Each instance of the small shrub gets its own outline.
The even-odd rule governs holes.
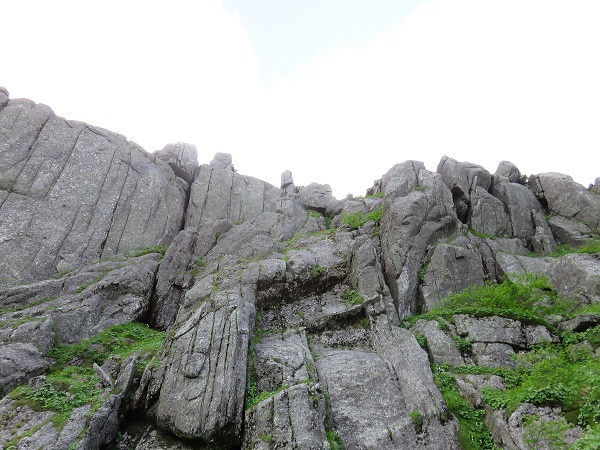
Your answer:
[[[342,299],[346,300],[347,303],[351,305],[359,305],[363,303],[364,299],[359,293],[354,290],[350,289],[347,289],[342,295]]]
[[[164,256],[167,250],[167,247],[163,245],[155,245],[157,246],[152,246],[133,250],[129,256],[132,257],[138,257],[153,253],[157,253],[161,255],[162,256]]]
[[[418,411],[410,411],[409,415],[416,434],[420,434],[423,432],[423,428],[424,420],[422,414]]]

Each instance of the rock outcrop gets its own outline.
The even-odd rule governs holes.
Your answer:
[[[0,249],[5,257],[0,263],[0,404],[0,442],[5,448],[276,449],[460,449],[466,439],[479,448],[527,449],[569,445],[592,436],[596,385],[578,387],[590,399],[564,400],[570,393],[562,386],[525,384],[541,360],[568,356],[596,368],[599,349],[597,305],[600,301],[599,196],[560,174],[532,175],[526,185],[517,166],[504,160],[493,175],[481,166],[443,157],[434,173],[417,160],[397,164],[368,190],[368,197],[335,199],[328,184],[295,185],[290,171],[282,172],[280,188],[235,171],[230,154],[218,153],[209,164],[199,164],[195,145],[171,144],[152,155],[118,134],[57,117],[47,106],[8,97],[8,91],[0,88]],[[582,384],[596,375],[570,377]]]

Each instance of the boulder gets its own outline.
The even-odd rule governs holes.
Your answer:
[[[430,359],[433,364],[448,364],[454,366],[461,366],[466,364],[453,339],[441,330],[437,321],[427,321],[420,319],[410,330],[416,335],[423,334],[427,341],[427,347]]]
[[[579,221],[560,216],[552,215],[548,222],[554,235],[558,241],[571,247],[580,247],[586,244],[588,240],[593,237],[591,229],[585,224]]]
[[[590,227],[593,231],[600,231],[600,196],[586,189],[581,185],[575,182],[570,176],[558,173],[542,173],[544,174],[532,175],[528,183],[538,199],[548,208],[551,213],[563,216],[570,219],[575,219],[584,223]]]
[[[331,186],[327,184],[320,184],[312,182],[307,186],[298,187],[298,191],[299,199],[302,205],[307,209],[313,209],[323,213],[331,203],[337,202],[337,199],[332,194]]]
[[[501,161],[496,169],[495,176],[499,177],[503,177],[507,178],[509,182],[514,183],[521,183],[521,173],[517,166],[512,163],[508,161]]]
[[[198,154],[195,145],[184,143],[177,143],[175,144],[168,144],[161,150],[156,152],[156,156],[167,163],[173,170],[176,175],[184,180],[189,184],[191,184],[193,180],[195,172],[198,166]]]
[[[512,229],[509,217],[505,210],[504,204],[498,199],[478,185],[471,194],[471,210],[468,223],[469,227],[481,233],[491,236],[504,236],[509,237],[512,233]]]
[[[598,177],[597,179],[596,177],[594,184],[590,184],[590,185],[588,188],[589,191],[594,193],[600,195],[600,177]]]
[[[228,153],[217,152],[212,160],[209,165],[214,168],[219,169],[236,172],[232,163],[232,155]]]

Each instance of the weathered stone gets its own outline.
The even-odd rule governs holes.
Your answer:
[[[562,434],[562,441],[567,448],[583,435],[581,428],[577,426],[573,427],[568,424],[565,418],[559,415],[560,410],[547,407],[539,407],[528,403],[524,403],[517,408],[508,420],[508,428],[513,441],[519,449],[541,448],[539,449],[553,448],[556,444],[549,441],[547,434],[542,431],[543,423],[554,422],[558,423],[567,428]]]
[[[389,288],[400,318],[417,312],[418,272],[423,264],[428,246],[455,236],[459,228],[459,222],[453,209],[452,196],[448,188],[443,182],[440,175],[426,171],[420,162],[408,161],[391,169],[382,179],[382,187],[386,193],[381,222],[381,242],[383,265]]]
[[[285,171],[281,173],[281,183],[280,187],[284,192],[289,193],[295,193],[295,187],[292,172],[288,170]]]
[[[437,321],[430,321],[420,320],[410,329],[415,335],[422,334],[426,337],[428,350],[431,361],[435,364],[448,364],[454,366],[461,366],[466,364],[453,339],[441,330]]]
[[[556,214],[569,218],[578,220],[586,224],[594,231],[600,231],[600,197],[589,191],[579,184],[573,181],[571,177],[567,175],[556,173],[544,173],[530,177],[529,184],[535,194],[548,208],[550,212]]]
[[[89,261],[134,249],[160,244],[168,245],[180,228],[186,196],[183,183],[167,165],[120,135],[81,123],[66,121],[54,115],[50,108],[27,101],[11,101],[0,113],[0,192],[5,191],[0,200],[0,251],[5,256],[0,262],[0,287],[30,282],[53,276],[61,260]]]
[[[81,440],[77,445],[76,450],[98,450],[103,448],[113,440],[117,433],[118,429],[118,413],[122,398],[122,395],[110,395],[99,409],[91,418],[86,435]]]
[[[423,311],[429,311],[437,305],[440,299],[451,294],[460,292],[471,286],[483,286],[485,275],[480,251],[472,245],[467,237],[459,237],[450,244],[438,244],[434,250],[423,277],[423,284],[419,287]]]
[[[505,210],[504,204],[497,198],[493,196],[482,187],[478,186],[473,190],[471,197],[471,210],[469,218],[469,225],[472,229],[490,236],[509,236],[513,233],[509,218]]]
[[[406,446],[396,444],[401,448],[459,449],[458,441],[458,422],[454,419],[443,421],[442,416],[448,411],[441,394],[434,383],[429,361],[425,352],[419,345],[411,332],[391,325],[388,319],[384,316],[378,316],[373,327],[373,346],[378,354],[385,360],[398,383],[407,412],[418,411],[423,419],[423,434],[417,443],[410,443]],[[402,351],[396,351],[402,347]]]
[[[199,227],[207,223],[227,219],[235,223],[242,222],[252,219],[265,212],[274,212],[281,207],[281,190],[267,183],[252,177],[240,175],[232,171],[208,165],[201,165],[192,186],[189,204],[186,216],[186,227]]]
[[[336,198],[332,195],[332,191],[330,185],[324,184],[318,184],[313,182],[306,186],[298,188],[299,200],[304,207],[308,209],[313,209],[324,213],[330,203],[337,202]]]
[[[485,367],[499,367],[512,368],[516,367],[516,363],[514,360],[515,351],[510,345],[502,343],[487,343],[477,342],[472,345],[473,358],[477,365]]]
[[[597,325],[598,323],[598,317],[594,314],[581,314],[570,320],[565,321],[558,324],[559,329],[563,331],[572,331],[581,332],[586,330]]]
[[[193,180],[195,172],[198,166],[198,154],[195,145],[184,143],[178,143],[176,144],[168,144],[161,150],[156,152],[156,156],[167,163],[173,170],[176,175],[184,180],[189,184],[191,184]]]
[[[489,191],[492,181],[492,176],[487,170],[478,165],[466,162],[459,162],[444,155],[438,164],[437,171],[441,176],[443,182],[447,185],[451,192],[457,216],[463,223],[468,223],[473,201],[472,196],[478,185],[485,191]],[[480,192],[478,199],[484,195]]]
[[[553,260],[549,274],[550,279],[559,294],[575,300],[581,305],[591,304],[600,302],[600,259],[597,254],[569,254]]]
[[[460,314],[454,316],[457,333],[472,342],[491,343],[503,343],[518,347],[525,348],[527,343],[521,322],[501,317],[495,316],[480,318]]]
[[[236,172],[232,163],[232,154],[226,153],[216,152],[215,156],[211,162],[210,161],[210,166],[219,169]]]
[[[562,243],[572,247],[579,247],[585,245],[588,239],[592,238],[591,230],[588,226],[581,222],[563,217],[553,215],[548,222],[556,239]]]
[[[51,361],[42,354],[37,348],[30,344],[21,343],[5,344],[0,345],[0,397],[9,392],[12,388],[25,383],[32,378],[46,372],[50,366]]]
[[[496,176],[501,176],[507,178],[509,182],[516,183],[521,183],[521,173],[517,166],[512,163],[508,161],[501,161],[498,166],[495,173]]]
[[[589,191],[596,194],[600,195],[600,177],[597,177],[595,180],[594,184],[590,184],[590,185],[588,188]]]
[[[503,202],[508,213],[512,229],[512,236],[523,240],[527,246],[536,233],[536,228],[539,224],[534,221],[534,214],[538,214],[544,216],[541,205],[534,195],[531,190],[524,186],[516,183],[511,183],[501,179],[495,179],[492,193]]]
[[[264,400],[246,412],[246,429],[244,441],[244,448],[257,450],[275,448],[322,449],[329,448],[324,425],[325,419],[325,407],[322,395],[316,394],[315,387],[307,384],[298,384],[285,389]]]
[[[210,292],[208,299],[198,291],[190,290],[187,296],[195,307],[179,313],[179,317],[173,326],[174,336],[166,344],[170,350],[161,363],[161,369],[152,371],[152,379],[142,380],[142,390],[146,392],[147,400],[157,399],[151,407],[151,412],[160,427],[171,431],[180,437],[197,439],[229,445],[239,445],[242,439],[242,418],[245,392],[248,343],[253,330],[255,312],[250,290],[243,290],[245,297],[238,290],[224,291],[217,289]],[[151,389],[154,382],[158,390],[152,394]]]

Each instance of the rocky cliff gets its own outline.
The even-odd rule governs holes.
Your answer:
[[[600,333],[597,326],[600,309],[600,182],[586,189],[564,174],[551,173],[523,176],[514,164],[503,161],[493,175],[481,166],[443,157],[434,173],[415,160],[393,166],[362,197],[337,200],[328,185],[295,186],[290,172],[283,172],[280,188],[235,171],[230,155],[219,154],[208,164],[198,165],[195,146],[175,143],[152,155],[116,133],[57,117],[48,106],[10,97],[0,88],[0,394],[0,442],[5,448],[90,449],[108,448],[171,449],[463,449],[596,448],[600,438]]]

